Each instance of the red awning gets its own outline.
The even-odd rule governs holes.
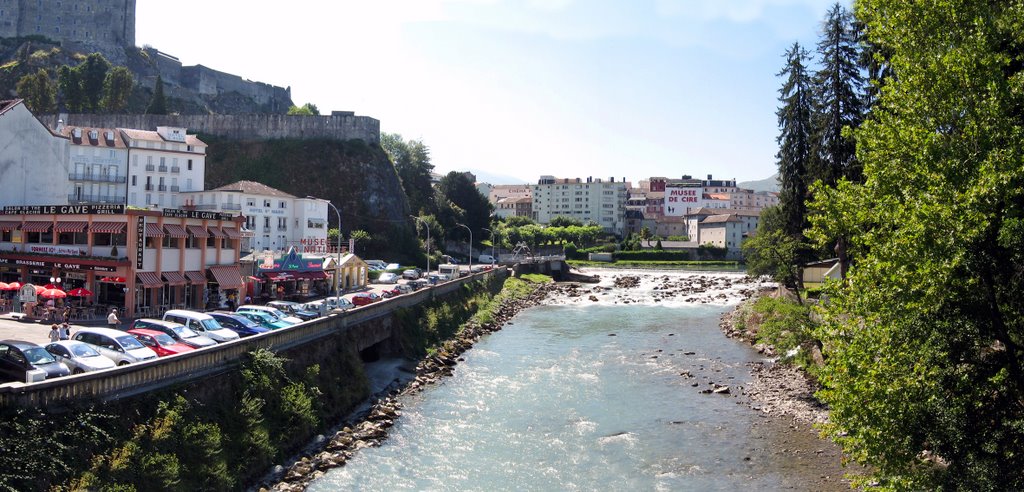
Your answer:
[[[163,272],[163,277],[167,284],[172,286],[185,285],[188,281],[182,274],[172,271],[167,272]]]
[[[84,221],[70,221],[68,222],[57,222],[54,228],[54,233],[83,233],[88,223]]]
[[[4,221],[0,223],[0,231],[11,231],[16,230],[21,224],[20,222]]]
[[[89,229],[93,233],[100,233],[119,234],[124,233],[127,224],[123,222],[93,222]]]
[[[231,228],[223,228],[223,231],[227,236],[228,237],[232,239],[237,239],[241,237],[240,234],[237,229]]]
[[[273,282],[290,281],[295,280],[295,276],[286,272],[266,272],[263,274],[267,279],[268,281]]]
[[[48,232],[51,228],[53,224],[50,222],[33,221],[31,222],[25,222],[22,227],[22,231],[27,232]]]
[[[187,238],[188,234],[185,230],[181,225],[173,224],[164,224],[164,229],[170,237],[175,238]]]
[[[220,238],[224,238],[229,237],[218,227],[217,227],[212,226],[208,228],[213,237]]]
[[[244,288],[244,284],[242,280],[238,265],[225,265],[223,266],[211,266],[208,269],[221,289],[239,289]]]
[[[327,278],[328,276],[325,272],[321,271],[312,271],[308,272],[300,272],[295,274],[295,278],[305,280],[322,280]]]
[[[164,286],[163,282],[156,273],[152,272],[137,272],[136,275],[138,282],[143,284],[144,288],[156,288]]]
[[[199,271],[186,271],[184,275],[191,283],[196,284],[203,284],[207,283],[207,279],[203,273]]]
[[[197,238],[206,238],[210,237],[209,231],[205,228],[201,226],[191,225],[187,226],[187,228],[192,235]]]
[[[162,238],[166,235],[161,227],[154,223],[146,223],[146,237],[155,237]]]

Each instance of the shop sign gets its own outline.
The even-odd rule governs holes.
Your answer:
[[[32,284],[24,284],[21,288],[19,292],[20,302],[37,302],[36,291],[36,287]]]
[[[300,239],[301,253],[328,253],[330,245],[326,237],[309,237]]]
[[[163,209],[163,217],[209,220],[233,221],[235,217],[234,215],[225,213],[192,210],[170,209]]]
[[[124,214],[125,210],[125,204],[96,204],[92,205],[18,205],[6,206],[0,211],[0,215],[18,215],[41,214],[82,214],[113,215]]]
[[[137,219],[137,238],[136,251],[137,249],[136,258],[136,269],[142,269],[144,260],[145,238],[145,217],[140,215]]]
[[[24,242],[23,237],[23,231],[17,230],[16,231],[12,231],[12,243],[19,243],[19,244]]]
[[[27,248],[28,252],[59,255],[66,255],[77,256],[82,254],[81,248],[73,246],[36,245],[29,245]]]
[[[105,272],[116,272],[117,268],[113,266],[95,265],[85,265],[78,263],[60,262],[20,259],[0,258],[0,264],[4,264],[23,265],[32,267],[51,268],[56,268],[64,270],[75,270]],[[47,270],[41,270],[45,275]]]
[[[259,272],[277,272],[290,271],[294,272],[317,271],[323,271],[324,258],[303,258],[301,254],[296,253],[295,248],[291,248],[287,254],[273,260],[268,269],[266,259],[259,266]]]

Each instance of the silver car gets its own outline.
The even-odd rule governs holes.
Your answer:
[[[78,374],[117,367],[114,361],[102,355],[91,345],[83,342],[72,340],[65,340],[51,343],[45,346],[46,351],[53,355],[57,360],[62,362],[70,368],[72,374]]]
[[[119,366],[146,360],[156,359],[157,355],[153,350],[143,345],[132,335],[123,331],[107,328],[82,328],[74,336],[74,340],[90,344],[102,355],[115,361]]]

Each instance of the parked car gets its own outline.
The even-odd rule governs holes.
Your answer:
[[[142,318],[132,322],[128,329],[144,328],[162,332],[170,336],[177,341],[195,348],[201,348],[218,344],[214,339],[200,334],[177,322],[146,318]]]
[[[407,283],[405,284],[400,284],[396,286],[396,290],[397,290],[402,294],[407,294],[412,292],[417,289],[411,285],[413,283]]]
[[[343,311],[355,307],[353,303],[346,298],[342,297],[328,297],[321,301],[326,303],[330,310],[338,309]],[[314,302],[320,302],[319,300]]]
[[[385,270],[390,271],[396,271],[401,269],[401,265],[397,263],[390,263],[386,265]]]
[[[245,310],[250,311],[259,311],[267,313],[277,320],[286,322],[290,325],[301,323],[305,321],[300,318],[289,315],[276,308],[271,306],[249,305],[244,305],[237,308],[235,311],[241,311]]]
[[[371,271],[384,271],[387,265],[383,260],[375,259],[365,260],[365,261]]]
[[[260,311],[237,311],[236,314],[243,316],[259,324],[266,329],[273,330],[282,328],[286,328],[293,325],[284,321],[275,319],[273,316],[268,313]]]
[[[102,355],[89,344],[73,340],[63,340],[47,344],[44,349],[69,368],[72,374],[77,374],[117,367],[114,361]]]
[[[238,333],[223,327],[214,318],[207,314],[186,310],[170,310],[163,314],[163,320],[179,323],[196,332],[205,335],[219,343],[229,342],[240,338]]]
[[[45,378],[47,379],[69,375],[70,369],[39,345],[25,341],[11,339],[0,341],[0,377],[7,381],[13,381],[28,382],[28,372],[34,370],[42,370],[46,373]]]
[[[147,329],[136,328],[127,331],[140,341],[142,344],[151,349],[160,357],[175,355],[195,350],[195,348],[176,341],[171,336],[159,331]]]
[[[221,311],[216,311],[207,313],[219,322],[222,326],[238,333],[240,337],[246,337],[266,332],[270,329],[263,326],[258,322],[244,316],[240,313],[236,313]]]
[[[487,254],[480,254],[478,258],[479,263],[486,264],[492,264],[496,263],[496,259],[491,255]]]
[[[412,269],[408,269],[402,272],[402,278],[412,280],[419,279],[422,275],[422,270],[418,268],[414,268]]]
[[[356,306],[364,306],[376,302],[381,299],[377,294],[371,293],[357,293],[351,298],[352,303]]]
[[[399,278],[398,274],[385,272],[380,275],[375,283],[386,284],[392,284],[397,283]]]
[[[304,309],[304,305],[293,301],[272,301],[267,303],[267,306],[273,307],[281,311],[306,321],[320,317],[319,311],[312,311]]]
[[[402,294],[402,291],[397,288],[399,286],[395,286],[395,288],[387,289],[382,290],[380,296],[385,299],[397,296]]]
[[[157,354],[151,349],[143,345],[132,335],[123,331],[109,328],[89,328],[81,328],[74,336],[74,340],[90,344],[102,355],[113,360],[117,365],[121,366],[157,358]]]
[[[420,280],[411,281],[406,284],[410,287],[415,291],[428,286],[430,282],[426,279],[418,279]]]

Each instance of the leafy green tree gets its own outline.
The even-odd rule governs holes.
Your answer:
[[[321,115],[316,105],[311,103],[307,103],[302,106],[297,106],[291,105],[287,113],[289,115],[310,116],[314,116]]]
[[[510,227],[515,227],[532,224],[536,224],[530,217],[524,216],[510,216],[504,219],[504,224]]]
[[[1024,194],[1024,124],[1022,120],[1024,67],[1024,3],[1006,2],[860,0],[855,5],[869,40],[888,53],[893,76],[884,82],[877,107],[856,133],[864,183],[842,181],[833,189],[817,187],[812,204],[810,237],[826,245],[836,234],[849,236],[852,263],[847,282],[832,285],[819,332],[826,358],[819,396],[832,407],[828,431],[854,461],[870,465],[876,481],[885,489],[1024,490],[1024,315]]]
[[[438,192],[454,205],[461,212],[463,222],[474,232],[474,239],[478,240],[484,238],[479,231],[489,225],[492,207],[487,198],[480,193],[473,182],[469,180],[465,172],[451,171],[441,179],[437,186]],[[460,237],[464,237],[468,240],[468,234],[462,227],[449,231]]]
[[[55,92],[53,84],[46,70],[40,68],[36,73],[27,75],[18,80],[17,91],[19,97],[23,98],[28,109],[35,114],[44,114],[53,113],[56,109]]]
[[[106,80],[108,71],[111,69],[111,64],[99,53],[91,53],[82,64],[75,68],[80,74],[80,81],[84,99],[84,110],[92,112],[99,112],[102,108],[101,102],[104,94],[104,84]]]
[[[383,133],[381,137],[381,146],[389,156],[400,178],[409,202],[410,210],[416,213],[433,213],[436,209],[431,174],[434,168],[430,161],[429,148],[419,140],[406,141],[398,134]]]
[[[158,75],[155,81],[153,95],[149,104],[146,110],[146,114],[152,114],[163,115],[168,113],[166,98],[164,92],[164,84],[161,76]]]
[[[63,64],[58,70],[58,87],[63,107],[67,111],[73,113],[79,113],[84,111],[85,101],[81,83],[81,78],[78,71],[73,68]]]
[[[134,86],[134,79],[130,71],[125,67],[115,67],[107,73],[104,83],[104,90],[102,102],[103,109],[108,112],[113,113],[122,112],[127,106],[130,95]]]
[[[652,238],[652,233],[648,227],[644,226],[639,232],[639,237],[641,240],[646,242],[648,247],[650,246],[650,242]]]
[[[554,217],[549,221],[548,225],[554,227],[581,226],[583,225],[582,221],[576,218],[567,216],[563,216],[559,215]]]
[[[802,303],[800,292],[802,285],[801,269],[799,265],[800,253],[806,248],[800,241],[803,235],[789,234],[784,230],[786,218],[780,205],[764,209],[755,235],[743,242],[742,247],[748,273],[753,276],[767,275],[780,284],[796,293],[797,300]]]
[[[806,224],[806,212],[805,201],[807,197],[808,171],[812,154],[812,121],[814,114],[814,102],[810,76],[807,70],[808,52],[795,42],[785,53],[786,65],[778,75],[786,78],[780,91],[779,100],[782,104],[776,113],[780,130],[777,140],[779,147],[777,158],[781,188],[780,193],[780,204],[785,220],[784,232],[791,235],[802,235]]]

